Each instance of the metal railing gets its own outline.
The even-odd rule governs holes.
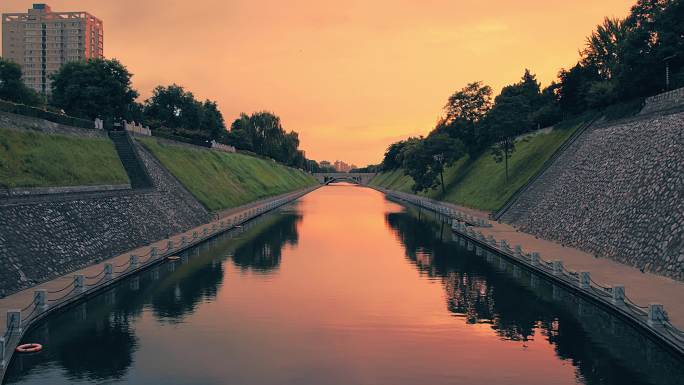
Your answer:
[[[454,208],[448,207],[443,204],[428,198],[420,197],[411,194],[374,187],[376,189],[386,194],[402,200],[407,201],[418,206],[423,207],[466,223],[472,226],[483,227],[491,227],[492,225],[490,221],[486,219],[468,214],[460,210]]]
[[[473,242],[491,249],[497,253],[524,266],[529,269],[540,273],[596,300],[628,316],[634,321],[677,349],[680,353],[684,353],[684,331],[673,325],[663,305],[655,302],[644,305],[638,304],[626,294],[624,285],[615,284],[611,286],[603,285],[594,281],[589,271],[573,271],[566,268],[561,260],[546,261],[536,252],[525,252],[520,245],[515,245],[513,251],[505,240],[498,241],[491,235],[486,238],[481,231],[477,230],[467,221],[463,220],[463,215],[454,215],[454,210],[441,204],[437,204],[409,194],[386,190],[385,193],[399,199],[434,211],[438,213],[451,216],[452,222],[452,230]],[[482,250],[474,246],[477,255],[482,255]]]
[[[313,189],[308,189],[293,193],[234,214],[222,220],[204,225],[201,232],[193,231],[192,238],[188,239],[188,232],[168,239],[165,248],[160,249],[151,245],[145,254],[131,254],[126,262],[119,264],[105,263],[103,268],[95,274],[87,276],[82,274],[74,275],[72,280],[62,288],[53,290],[39,289],[35,290],[32,301],[22,308],[17,310],[8,310],[6,329],[0,340],[0,382],[12,353],[24,330],[35,321],[43,317],[52,310],[67,304],[87,294],[96,292],[125,277],[145,269],[152,265],[165,260],[173,253],[192,247],[227,230],[241,228],[244,223],[260,215],[297,199]],[[87,280],[96,280],[88,284]]]

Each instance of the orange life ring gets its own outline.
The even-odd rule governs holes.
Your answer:
[[[32,353],[41,351],[44,347],[40,344],[36,343],[30,343],[26,344],[23,344],[16,347],[16,352],[21,353]]]
[[[180,258],[179,256],[170,256],[166,258],[169,260],[174,261],[181,259]]]

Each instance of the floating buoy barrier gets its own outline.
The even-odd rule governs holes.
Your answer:
[[[169,260],[172,261],[180,260],[180,257],[178,256],[170,256],[166,258]]]
[[[44,347],[40,344],[36,343],[30,343],[26,344],[23,344],[16,347],[16,352],[21,353],[32,353],[41,351]]]

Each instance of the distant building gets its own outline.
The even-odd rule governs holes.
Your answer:
[[[50,88],[50,82],[49,75],[54,74],[64,63],[103,57],[103,26],[102,21],[84,11],[72,12],[53,12],[47,4],[36,4],[26,13],[2,13],[2,56],[22,66],[23,78],[26,85],[39,92],[48,93]]]
[[[331,163],[328,161],[323,160],[323,161],[320,162],[319,165],[321,168],[326,168],[333,167]]]
[[[334,165],[335,170],[338,172],[348,172],[351,170],[351,166],[348,164],[342,161],[337,160]]]

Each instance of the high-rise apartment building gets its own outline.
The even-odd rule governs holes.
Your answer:
[[[86,12],[53,12],[47,4],[36,4],[26,13],[3,13],[2,18],[2,56],[19,64],[22,68],[24,83],[39,92],[48,93],[50,88],[50,81],[49,76],[57,71],[64,63],[103,57],[103,28],[102,21]]]

